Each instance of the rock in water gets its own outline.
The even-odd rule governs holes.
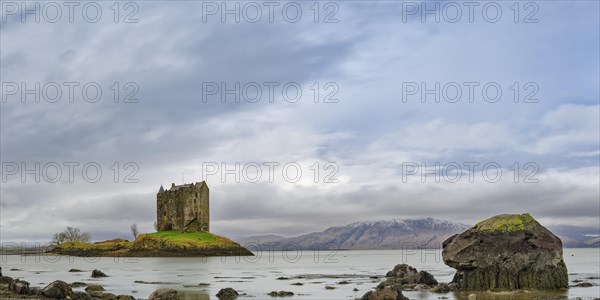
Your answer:
[[[69,284],[63,281],[57,280],[45,287],[42,291],[42,295],[48,298],[57,299],[65,299],[73,297],[73,292]]]
[[[408,300],[408,298],[404,297],[402,293],[400,288],[393,286],[382,286],[375,289],[364,294],[361,300]]]
[[[79,269],[71,269],[67,272],[85,272]]]
[[[272,291],[267,294],[268,295],[272,297],[286,297],[293,296],[294,294],[293,292],[289,291]]]
[[[418,273],[417,269],[413,267],[406,264],[397,264],[391,271],[387,272],[385,276],[388,277],[393,277],[408,278],[415,277]],[[412,282],[415,283],[417,282]]]
[[[106,274],[99,270],[96,270],[96,269],[92,271],[92,273],[91,277],[95,278],[104,277],[109,277]]]
[[[423,284],[429,286],[433,286],[438,284],[437,280],[429,273],[425,271],[419,271],[413,267],[406,264],[398,264],[390,271],[386,273],[387,280],[381,283],[380,287],[387,285],[402,287],[404,285],[412,285]]]
[[[220,290],[219,291],[216,295],[218,299],[228,300],[237,298],[239,294],[237,291],[232,288],[224,288]]]
[[[106,290],[100,285],[92,284],[90,285],[88,285],[84,290],[87,292],[102,291]]]
[[[562,255],[562,243],[560,239],[541,225],[529,214],[512,214],[510,215],[499,215],[478,223],[473,227],[462,233],[453,236],[444,241],[442,255],[445,264],[457,270],[456,274],[453,280],[462,290],[503,290],[526,289],[548,290],[568,288],[568,274]]]
[[[156,290],[149,296],[148,300],[176,300],[180,299],[176,290],[172,289],[165,288],[161,288]]]

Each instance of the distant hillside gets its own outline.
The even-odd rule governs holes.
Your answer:
[[[366,222],[358,222],[338,227],[331,227],[323,231],[290,238],[283,238],[276,236],[258,236],[241,239],[239,244],[246,245],[251,243],[270,244],[276,249],[281,249],[293,246],[298,246],[303,249],[311,249],[328,247],[339,249],[397,249],[418,247],[429,248],[440,248],[444,240],[454,234],[462,232],[471,226],[468,225],[428,218],[423,219],[408,219],[404,220],[398,219],[384,221]]]
[[[600,230],[597,228],[582,227],[561,225],[563,226],[553,226],[547,227],[561,239],[564,247],[571,248],[582,248],[591,247],[596,248],[600,247]]]
[[[454,234],[462,232],[472,226],[464,224],[428,218],[422,219],[399,219],[369,222],[359,222],[337,227],[331,227],[323,231],[288,238],[275,235],[268,235],[256,236],[240,239],[238,243],[252,248],[249,244],[267,244],[279,250],[291,247],[299,247],[303,249],[312,249],[319,248],[364,250],[369,249],[397,249],[417,247],[430,248],[441,248],[442,242]],[[563,242],[563,246],[568,248],[579,247],[600,247],[600,238],[587,236],[591,233],[597,232],[598,229],[567,226],[558,226],[548,228],[559,236]]]

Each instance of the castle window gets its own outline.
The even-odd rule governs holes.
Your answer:
[[[196,199],[194,197],[194,204],[196,204]]]

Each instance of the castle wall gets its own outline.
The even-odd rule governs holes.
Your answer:
[[[210,211],[209,206],[209,190],[205,183],[205,188],[201,189],[199,196],[199,209],[198,218],[200,225],[202,231],[210,231],[210,220],[209,215]]]
[[[174,230],[190,232],[191,231],[210,231],[209,222],[210,222],[209,211],[209,190],[207,184],[202,182],[186,186],[172,186],[171,190],[157,193],[157,226],[159,231],[169,230],[174,229]]]

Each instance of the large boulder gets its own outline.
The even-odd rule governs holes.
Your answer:
[[[529,214],[508,214],[496,216],[478,223],[473,227],[462,233],[448,238],[443,244],[442,256],[445,264],[457,270],[453,282],[458,284],[459,288],[465,290],[505,290],[526,289],[547,290],[568,288],[568,274],[562,255],[562,243],[560,239],[541,225]]]
[[[55,299],[64,299],[73,297],[73,292],[71,286],[67,283],[63,281],[57,280],[47,285],[41,292],[44,297]]]

